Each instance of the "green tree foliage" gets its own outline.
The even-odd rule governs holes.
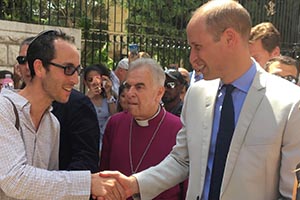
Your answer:
[[[140,50],[148,52],[154,57],[156,57],[162,66],[166,67],[174,63],[190,68],[189,65],[188,56],[189,52],[186,40],[186,35],[185,28],[193,10],[203,3],[203,1],[185,0],[150,0],[152,1],[144,0],[129,0],[124,3],[124,1],[119,1],[119,3],[123,2],[123,5],[127,7],[129,12],[129,17],[127,20],[127,27],[129,43],[138,43],[140,47]]]
[[[110,61],[108,57],[104,58],[100,52],[102,49],[106,49],[106,37],[100,34],[96,34],[101,30],[108,30],[107,20],[108,14],[106,9],[105,0],[3,0],[1,5],[0,18],[4,19],[23,22],[41,24],[59,26],[77,28],[81,28],[84,40],[82,43],[83,54],[82,61],[84,65],[89,65],[93,63]],[[110,64],[111,68],[112,64]],[[103,41],[105,42],[98,42]]]
[[[250,12],[252,20],[253,26],[262,22],[270,22],[274,24],[281,33],[282,41],[281,49],[283,54],[288,54],[296,58],[297,56],[292,54],[299,52],[300,38],[300,1],[298,0],[251,0],[253,1],[245,0],[241,0],[240,3]]]

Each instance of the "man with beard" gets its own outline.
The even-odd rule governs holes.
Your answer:
[[[172,113],[180,117],[181,112],[183,104],[183,102],[180,97],[181,92],[185,84],[185,81],[183,77],[180,72],[174,69],[169,69],[165,71],[166,77],[165,86],[164,84],[165,90],[165,92],[162,99],[164,106],[167,111]]]

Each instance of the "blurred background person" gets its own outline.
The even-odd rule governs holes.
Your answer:
[[[189,73],[185,68],[181,67],[179,67],[178,70],[181,74],[185,80],[186,81],[181,92],[180,97],[183,102],[184,100],[184,98],[189,86],[190,82],[190,77]]]
[[[29,45],[34,38],[35,37],[28,37],[22,41],[19,47],[19,54],[16,59],[17,60],[17,64],[14,67],[14,76],[15,88],[17,89],[21,89],[25,87],[25,84],[29,82],[31,78],[26,56],[27,50]]]
[[[129,66],[129,63],[128,58],[122,58],[117,65],[116,69],[113,71],[111,71],[111,73],[110,77],[112,81],[112,90],[116,93],[114,94],[119,94],[119,89],[120,85],[124,82]]]
[[[265,70],[270,73],[276,75],[289,81],[295,84],[299,83],[298,82],[299,72],[299,67],[297,61],[291,57],[287,56],[278,56],[272,58],[267,62],[265,66]]]
[[[84,73],[84,83],[88,89],[86,94],[92,102],[96,111],[97,116],[100,130],[99,153],[101,152],[102,144],[102,140],[106,123],[108,118],[112,115],[117,112],[117,104],[116,99],[113,94],[112,87],[112,82],[109,77],[110,77],[110,71],[105,65],[101,64],[95,64],[85,68]]]
[[[268,22],[264,22],[262,23],[255,25],[257,26],[252,27],[249,41],[249,47],[251,56],[260,64],[260,66],[264,68],[267,61],[272,58],[280,55],[280,44],[281,40],[280,33],[272,23]]]
[[[146,52],[145,52],[141,51],[143,52],[132,53],[134,52],[129,52],[128,56],[129,62],[130,63],[140,58],[151,58],[151,56]]]
[[[9,78],[8,75],[10,76],[10,80],[8,81],[11,82],[13,84],[14,84],[13,77],[13,73],[7,70],[1,70],[0,73],[0,93],[2,88],[2,87],[6,87],[5,85],[9,82],[6,80],[5,79]]]
[[[167,69],[166,71],[165,69],[166,78],[164,86],[165,88],[165,92],[162,98],[163,103],[166,110],[171,113],[180,117],[181,112],[183,104],[183,102],[181,99],[181,95],[180,97],[183,88],[186,82],[180,72],[175,69]]]
[[[119,88],[118,102],[117,105],[117,112],[127,111],[128,107],[128,102],[126,98],[126,94],[127,90],[125,88],[124,84],[121,84]]]
[[[179,67],[178,70],[181,74],[184,79],[185,79],[188,84],[189,84],[190,80],[190,78],[188,70],[182,67]]]

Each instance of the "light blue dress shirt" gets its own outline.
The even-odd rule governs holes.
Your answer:
[[[214,118],[212,132],[209,152],[206,172],[204,185],[204,189],[202,195],[202,200],[208,200],[212,170],[215,150],[215,146],[218,132],[220,117],[222,104],[224,99],[225,91],[225,87],[222,89],[223,83],[220,83],[219,89],[214,112]],[[254,61],[249,70],[238,79],[231,83],[235,88],[232,93],[233,102],[234,106],[235,121],[235,125],[236,125],[245,99],[252,83],[257,70],[256,66]]]

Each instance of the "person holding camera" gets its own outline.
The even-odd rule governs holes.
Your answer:
[[[117,112],[117,101],[114,93],[112,89],[112,82],[109,77],[110,77],[110,71],[105,65],[101,64],[95,64],[85,68],[83,78],[84,76],[84,84],[87,86],[88,90],[86,95],[89,97],[93,104],[96,111],[99,126],[100,130],[99,149],[99,154],[100,156],[102,145],[102,140],[107,120],[112,115]]]

